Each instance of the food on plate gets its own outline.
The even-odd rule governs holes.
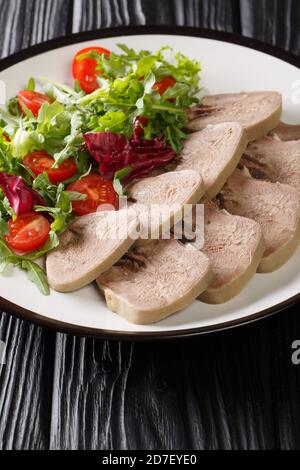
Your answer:
[[[23,160],[23,165],[29,169],[36,176],[43,173],[46,173],[51,183],[57,184],[70,178],[76,174],[77,170],[77,166],[75,162],[74,158],[71,157],[63,162],[57,167],[53,168],[55,161],[53,157],[44,151],[36,151],[26,155]]]
[[[9,230],[9,234],[5,236],[5,240],[9,247],[16,251],[16,252],[25,253],[31,252],[40,248],[45,244],[48,238],[50,230],[50,225],[47,219],[40,214],[33,212],[27,212],[9,220],[8,224]]]
[[[147,178],[132,184],[128,188],[128,193],[130,200],[136,203],[131,207],[138,212],[143,232],[147,237],[154,234],[158,237],[160,236],[183,218],[187,211],[187,204],[191,205],[199,202],[205,192],[205,188],[202,178],[198,172],[191,170],[185,170],[166,173],[158,176]]]
[[[97,284],[104,294],[108,307],[132,323],[145,324],[156,322],[184,308],[199,296],[210,284],[212,277],[209,259],[205,254],[188,245],[183,245],[179,241],[171,239],[169,240],[151,240],[147,243],[137,244],[114,266],[97,279]]]
[[[248,143],[247,138],[242,126],[238,123],[226,123],[208,127],[201,131],[196,132],[189,135],[184,143],[183,149],[180,155],[180,161],[176,168],[177,171],[182,170],[196,170],[201,174],[206,188],[205,199],[210,199],[216,196],[236,167]]]
[[[205,206],[204,245],[202,250],[209,258],[214,276],[207,290],[200,295],[199,300],[209,303],[216,304],[226,302],[238,294],[255,274],[263,256],[265,249],[265,244],[259,223],[247,218],[233,215],[224,210],[220,210],[215,202],[207,202]]]
[[[128,250],[135,240],[135,233],[139,227],[139,221],[135,212],[130,210],[110,211],[102,211],[95,213],[85,215],[75,220],[61,236],[60,243],[58,247],[47,254],[46,267],[48,280],[51,287],[56,290],[62,292],[70,292],[78,289],[92,282],[102,273],[108,269],[122,257]]]
[[[48,283],[43,269],[35,261],[58,246],[62,235],[75,218],[101,209],[103,205],[118,209],[119,197],[127,197],[124,188],[131,182],[151,176],[154,170],[162,172],[180,151],[186,135],[184,129],[188,119],[186,110],[198,101],[200,63],[180,53],[174,53],[171,48],[164,47],[154,53],[146,50],[138,52],[121,43],[117,52],[93,45],[78,51],[73,58],[72,69],[74,88],[42,77],[37,83],[33,78],[7,102],[5,109],[0,108],[1,119],[0,134],[0,255],[3,266],[10,264],[17,266],[34,268],[38,275],[29,277],[35,281],[44,293],[50,290],[43,287]],[[7,245],[6,238],[10,232],[10,220],[14,220],[15,216],[28,211],[42,214],[50,225],[49,235],[44,245],[28,254],[26,259]]]
[[[99,207],[108,205],[112,206],[112,210],[118,207],[118,196],[111,181],[105,180],[102,176],[95,174],[90,174],[72,183],[67,186],[67,190],[77,192],[86,196],[85,199],[72,202],[72,207],[75,214],[80,216],[95,212],[96,212]]]
[[[167,146],[161,137],[149,140],[141,140],[140,137],[136,138],[136,127],[132,139],[128,139],[123,135],[109,132],[93,133],[88,133],[84,135],[85,143],[90,154],[99,164],[99,173],[107,179],[112,178],[120,171],[127,171],[123,181],[126,182],[146,177],[150,175],[155,170],[159,168],[163,168],[175,158],[176,154],[169,144]]]
[[[224,208],[232,214],[249,218],[258,222],[261,226],[266,247],[263,258],[258,267],[258,272],[270,272],[274,271],[280,267],[293,255],[300,241],[300,207],[299,194],[297,190],[291,186],[254,179],[244,171],[236,170],[228,180],[221,192],[221,203]]]
[[[290,185],[300,191],[300,141],[280,141],[271,137],[267,136],[250,144],[247,148],[242,159],[242,163],[246,166],[253,177],[267,180],[273,182],[277,182]]]
[[[276,92],[265,91],[259,92],[247,92],[232,94],[209,95],[203,98],[200,104],[192,108],[189,113],[190,121],[187,127],[192,131],[201,130],[207,126],[231,121],[240,123],[246,130],[249,141],[256,140],[264,136],[277,126],[280,120],[282,108],[282,99],[280,94]]]
[[[295,125],[287,124],[283,122],[280,122],[277,127],[272,130],[271,133],[272,136],[277,138],[282,141],[290,141],[299,140],[300,138],[300,125]]]
[[[46,103],[51,103],[51,98],[44,94],[30,90],[23,90],[18,93],[18,102],[21,109],[24,114],[31,113],[36,117],[38,114],[42,106]]]
[[[81,89],[88,93],[92,92],[99,88],[99,83],[97,79],[102,73],[102,72],[98,67],[97,59],[93,58],[93,55],[97,56],[103,56],[109,58],[110,54],[110,51],[104,48],[96,46],[90,46],[80,50],[75,54],[72,65],[72,71],[73,77],[78,83]]]
[[[0,262],[3,270],[8,264],[23,269],[44,295],[50,294],[49,286],[60,292],[72,292],[95,281],[103,292],[109,308],[133,323],[145,324],[158,321],[185,307],[197,298],[209,303],[223,303],[239,293],[256,271],[270,272],[280,267],[293,254],[300,240],[300,165],[300,127],[280,123],[282,100],[280,93],[269,91],[248,92],[207,96],[199,100],[201,63],[165,46],[156,52],[134,50],[121,43],[116,51],[93,45],[81,49],[74,55],[72,63],[73,86],[59,83],[51,78],[29,79],[0,112]],[[186,216],[191,220],[193,207],[205,200],[204,229],[204,246],[198,245],[198,238],[186,233]]]
[[[143,179],[143,182],[134,183],[128,190],[129,197],[133,203],[129,206],[129,210],[125,209],[118,211],[107,211],[90,214],[91,218],[81,217],[71,224],[68,230],[63,233],[59,247],[48,254],[46,263],[49,282],[53,289],[64,292],[76,290],[86,284],[91,282],[102,272],[114,264],[135,241],[140,233],[155,233],[159,236],[173,225],[174,220],[182,220],[184,204],[197,203],[203,194],[204,189],[201,177],[197,172],[189,171],[181,172],[172,172],[156,177]],[[126,214],[130,215],[128,230],[118,244],[117,238],[118,232],[113,232],[115,219],[121,230],[126,227]],[[158,214],[157,219],[151,221],[151,203],[167,205]],[[173,207],[177,209],[175,213],[166,209]],[[145,223],[144,232],[140,226]],[[97,236],[100,240],[97,244]],[[112,241],[109,237],[113,237]]]

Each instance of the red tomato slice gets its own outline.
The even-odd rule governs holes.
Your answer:
[[[83,215],[95,212],[102,204],[114,206],[116,209],[118,202],[118,196],[115,191],[112,182],[104,179],[102,176],[95,174],[91,174],[67,186],[67,190],[74,191],[87,195],[86,199],[79,201],[73,201],[72,204],[74,212],[78,215]]]
[[[172,87],[176,84],[176,80],[173,77],[169,76],[165,76],[161,81],[157,82],[153,85],[153,89],[158,91],[161,96],[168,88]]]
[[[18,93],[18,98],[19,104],[23,112],[25,113],[25,108],[23,108],[23,104],[32,112],[34,116],[37,116],[40,109],[44,103],[50,103],[52,102],[50,98],[44,94],[37,92],[27,90],[23,90]]]
[[[10,232],[5,238],[8,245],[14,250],[21,253],[27,253],[35,250],[43,246],[47,240],[50,229],[50,225],[46,218],[39,214],[33,212],[30,212],[19,215],[15,221],[11,219],[8,223]]]
[[[80,60],[76,59],[81,55],[93,51],[97,52],[100,54],[105,54],[108,58],[110,55],[110,51],[101,47],[94,46],[90,46],[79,51],[74,57],[72,67],[72,71],[74,79],[77,79],[79,83],[81,88],[87,93],[91,93],[96,90],[99,86],[97,80],[97,76],[101,75],[101,71],[96,70],[97,64],[97,60],[90,58],[85,58]]]
[[[50,181],[54,184],[61,182],[71,177],[75,174],[77,170],[77,166],[75,162],[74,158],[70,158],[63,162],[56,168],[51,168],[54,163],[54,158],[45,152],[43,151],[37,151],[27,155],[23,160],[23,164],[28,167],[36,176],[46,171]]]

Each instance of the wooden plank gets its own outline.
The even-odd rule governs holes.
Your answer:
[[[138,0],[87,0],[83,2],[80,0],[74,0],[73,31],[75,32],[100,28],[106,28],[112,26],[146,24],[173,24],[193,26],[199,26],[208,28],[235,31],[239,31],[239,19],[238,0],[166,0],[160,1]]]
[[[1,13],[0,18],[1,56],[2,57],[13,53],[29,46],[70,32],[72,9],[72,0],[41,0],[37,1],[33,0],[14,0],[10,1],[2,0],[0,2]]]
[[[298,26],[300,22],[300,5],[298,0],[240,0],[242,34],[253,37],[291,51],[298,55],[300,51],[300,39]]]
[[[52,431],[50,445],[52,449],[161,449],[165,450],[182,449],[299,449],[300,402],[299,398],[300,368],[291,365],[291,344],[300,334],[297,308],[293,311],[256,324],[220,334],[191,340],[155,343],[122,343],[72,338],[62,335],[58,336],[52,416]]]
[[[49,332],[2,313],[0,317],[0,339],[6,343],[6,364],[0,367],[0,449],[48,449],[51,410],[53,369],[55,342],[55,333]]]
[[[49,438],[52,392],[52,386],[55,340],[55,332],[50,333],[40,328],[23,322],[4,313],[0,312],[0,339],[6,342],[6,365],[2,366],[0,372],[0,449],[48,449]],[[1,56],[6,56],[30,45],[56,36],[60,36],[68,32],[72,13],[72,0],[0,0],[0,28]]]

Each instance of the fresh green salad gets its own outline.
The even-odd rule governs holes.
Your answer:
[[[125,44],[119,44],[120,53],[115,53],[101,47],[92,46],[80,50],[72,61],[73,88],[44,77],[30,78],[25,88],[9,101],[4,109],[0,110],[0,270],[4,270],[10,264],[19,267],[27,272],[29,279],[37,284],[43,294],[50,294],[45,270],[35,261],[59,245],[59,237],[73,218],[94,212],[103,204],[110,204],[113,209],[118,209],[119,196],[124,196],[124,188],[130,181],[146,177],[155,169],[165,167],[181,150],[188,108],[198,101],[200,64],[180,53],[174,54],[170,47],[163,47],[155,53],[130,49]]]

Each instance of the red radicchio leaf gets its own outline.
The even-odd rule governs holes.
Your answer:
[[[134,179],[147,177],[154,169],[164,166],[172,160],[176,155],[172,148],[164,143],[162,138],[156,138],[150,141],[146,140],[140,140],[135,137],[128,141],[123,135],[107,132],[99,132],[97,133],[85,133],[84,138],[88,150],[91,155],[99,164],[99,171],[102,176],[107,179],[112,179],[116,171],[128,166],[131,166],[133,170],[125,179],[129,181]]]
[[[35,191],[27,186],[22,177],[19,176],[9,175],[5,173],[0,173],[0,187],[3,191],[8,199],[10,205],[16,214],[19,215],[26,212],[31,211],[35,205],[45,205],[45,202],[39,194]]]

